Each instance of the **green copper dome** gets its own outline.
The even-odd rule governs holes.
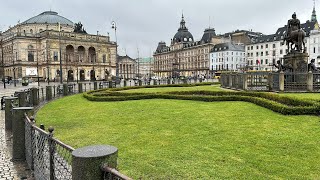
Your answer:
[[[74,23],[68,19],[57,14],[59,13],[51,11],[50,11],[46,11],[36,16],[31,18],[21,24],[57,24],[59,23],[63,25],[67,25],[74,26]]]

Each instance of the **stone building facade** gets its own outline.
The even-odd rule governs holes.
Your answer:
[[[210,60],[211,58],[210,65],[210,70],[214,72],[221,71],[240,71],[244,69],[246,65],[245,52],[245,46],[242,44],[237,44],[230,42],[226,43],[224,43],[215,45],[210,54]]]
[[[192,34],[188,30],[185,24],[186,23],[182,15],[182,19],[180,23],[180,27],[175,35],[171,41],[170,46],[167,46],[165,42],[160,42],[154,54],[154,74],[160,78],[177,78],[182,76],[187,77],[197,78],[206,77],[210,77],[215,73],[210,66],[210,53],[216,44],[220,44],[229,42],[233,42],[239,44],[250,44],[254,38],[260,37],[263,34],[256,32],[242,30],[238,30],[230,33],[226,33],[222,35],[216,35],[215,29],[211,28],[206,29],[200,41],[194,41]]]
[[[136,60],[135,60],[130,57],[126,55],[127,56],[118,56],[119,68],[119,77],[122,79],[132,79],[136,78],[137,74],[137,64]]]
[[[190,33],[185,25],[185,21],[183,15],[180,23],[180,27],[171,42],[170,48],[165,42],[159,42],[157,49],[154,54],[154,74],[160,78],[177,78],[182,76],[189,77],[198,77],[202,76],[209,75],[209,53],[214,45],[214,40],[219,42],[222,40],[220,38],[216,38],[215,30],[212,28],[206,29],[202,38],[200,41],[194,41],[192,34]]]
[[[64,81],[89,80],[100,80],[109,78],[116,75],[116,43],[110,41],[109,36],[96,35],[74,32],[75,28],[73,22],[63,17],[52,11],[46,11],[22,23],[17,24],[0,35],[1,43],[3,51],[4,60],[4,75],[14,77],[17,79],[24,77],[37,78],[38,76],[42,80],[58,81],[60,78],[60,64],[62,68],[62,77]]]

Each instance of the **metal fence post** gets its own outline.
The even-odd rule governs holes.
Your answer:
[[[54,129],[53,127],[49,127],[48,129],[49,133],[48,141],[49,151],[49,159],[50,163],[49,164],[50,176],[50,180],[54,180],[55,175],[54,170],[54,161],[55,145],[53,139],[53,133]]]
[[[25,113],[28,113],[33,110],[33,107],[20,107],[16,108],[13,108],[13,116],[14,116],[12,124],[12,132],[13,138],[12,136],[13,142],[12,149],[12,156],[14,160],[25,160],[26,156],[25,155],[25,123],[24,119],[25,117]]]
[[[268,81],[269,91],[273,91],[273,75],[274,74],[270,73],[268,75]]]
[[[307,75],[307,91],[312,92],[313,92],[313,74],[310,70]]]
[[[115,147],[107,145],[98,145],[94,146],[90,146],[77,149],[72,152],[72,179],[75,180],[83,179],[90,180],[102,180],[103,178],[103,173],[100,169],[100,168],[103,164],[107,164],[108,166],[112,168],[116,168],[117,166],[118,149]]]

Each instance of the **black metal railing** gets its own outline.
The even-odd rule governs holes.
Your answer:
[[[33,170],[35,179],[48,179],[65,180],[72,179],[72,170],[71,163],[72,157],[71,153],[75,149],[71,147],[54,138],[53,137],[53,128],[49,128],[49,132],[45,131],[43,125],[42,128],[35,126],[33,118],[29,118],[25,113],[25,138],[26,156],[26,160],[29,167]]]
[[[102,171],[104,175],[104,180],[132,180],[132,178],[130,178],[116,170],[116,169],[108,167],[107,165],[103,165],[101,168]]]

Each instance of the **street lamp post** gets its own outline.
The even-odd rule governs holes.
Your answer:
[[[61,30],[60,23],[58,24],[59,32],[59,51],[60,65],[60,84],[64,83],[63,82],[63,79],[62,74],[63,76],[62,69],[62,57],[61,42]]]
[[[3,75],[3,79],[4,89],[6,89],[5,76],[5,68],[4,59],[3,46],[3,42],[2,37],[0,42],[1,46],[1,57],[2,61]],[[2,35],[0,32],[0,37]]]
[[[112,29],[114,29],[115,31],[116,47],[116,82],[117,84],[121,83],[119,81],[119,67],[117,51],[118,46],[117,39],[117,31],[116,33],[117,28],[116,23],[115,21],[112,21]]]

